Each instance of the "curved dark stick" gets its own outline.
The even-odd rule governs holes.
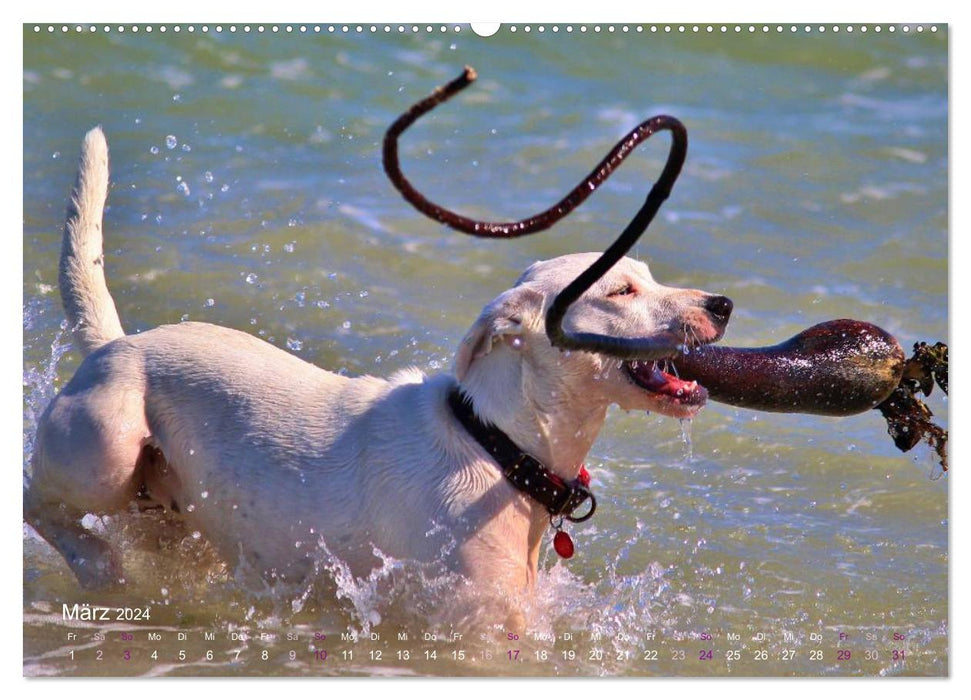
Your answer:
[[[589,333],[570,333],[562,328],[562,322],[569,306],[574,302],[628,252],[650,223],[669,194],[682,168],[687,153],[687,133],[681,122],[675,118],[661,115],[644,122],[621,142],[625,154],[659,130],[671,130],[672,142],[667,161],[661,175],[651,189],[643,205],[615,242],[590,266],[557,295],[546,316],[546,332],[553,345],[565,349],[586,350],[598,352],[624,359],[659,359],[670,355],[670,346],[650,338],[625,338]]]
[[[641,208],[616,241],[588,268],[560,292],[547,312],[546,331],[553,345],[565,349],[595,351],[627,359],[654,359],[670,355],[671,348],[648,338],[632,339],[585,333],[568,333],[561,326],[568,307],[574,302],[628,252],[653,219],[681,171],[687,152],[687,133],[680,121],[670,116],[656,116],[644,122],[627,134],[588,175],[559,202],[539,214],[514,222],[488,222],[471,219],[433,203],[416,190],[402,173],[399,162],[397,141],[401,134],[419,118],[469,85],[478,75],[468,65],[461,75],[413,106],[387,129],[383,145],[383,166],[391,181],[408,202],[426,215],[456,230],[480,237],[497,238],[512,238],[545,230],[570,213],[607,179],[634,148],[659,130],[672,131],[672,144],[665,167]]]

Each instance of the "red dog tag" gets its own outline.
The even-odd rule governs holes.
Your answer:
[[[558,529],[553,540],[553,545],[556,552],[559,556],[565,559],[571,558],[574,554],[574,545],[568,533]]]

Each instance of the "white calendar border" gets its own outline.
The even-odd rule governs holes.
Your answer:
[[[516,0],[480,0],[464,4],[443,0],[417,0],[406,3],[382,1],[312,6],[298,0],[276,0],[271,7],[243,8],[221,0],[211,3],[166,0],[153,6],[129,1],[86,2],[45,1],[3,10],[3,86],[8,94],[19,95],[17,112],[4,112],[4,183],[22,182],[22,23],[27,22],[122,22],[187,23],[227,19],[240,22],[277,22],[319,20],[331,22],[441,22],[590,23],[696,22],[717,23],[851,23],[924,22],[948,23],[951,58],[950,111],[950,209],[951,299],[969,299],[969,275],[954,276],[953,269],[967,260],[967,198],[954,198],[953,193],[967,190],[968,140],[954,124],[969,123],[967,104],[968,39],[965,35],[971,24],[955,24],[955,3],[928,0],[918,3],[890,0],[866,8],[841,0],[817,0],[810,5],[782,8],[779,4],[754,1],[634,4],[627,0],[603,0],[576,8],[547,0],[529,4]],[[4,353],[0,396],[4,396],[0,440],[5,452],[3,500],[4,526],[0,532],[0,553],[6,561],[22,561],[22,506],[18,450],[22,445],[22,351],[15,385],[13,351]],[[851,680],[827,679],[824,686],[814,681],[762,679],[754,680],[654,679],[649,692],[727,692],[711,683],[731,683],[730,691],[763,698],[784,693],[798,698],[833,692],[835,682],[841,690],[876,692],[888,698],[912,696],[921,680],[850,688]],[[965,425],[960,393],[965,375],[961,364],[968,326],[953,315],[950,335],[952,357],[958,358],[951,370],[951,383],[958,386],[958,402],[951,402],[951,491],[949,500],[951,539],[949,587],[960,592],[957,582],[967,583],[965,558],[957,554],[968,524],[954,503],[962,504],[962,429]],[[5,328],[22,327],[22,304],[18,309],[10,300],[22,298],[22,187],[7,187],[0,192],[5,222],[3,243],[9,248],[0,277],[0,323]],[[458,691],[465,693],[513,692],[519,697],[538,692],[563,691],[562,680],[522,680],[446,679],[399,681],[374,678],[391,692],[437,693]],[[0,629],[0,679],[21,680],[12,687],[23,692],[38,692],[41,681],[22,678],[22,576],[0,583],[0,600],[10,605],[11,621]],[[52,690],[61,694],[132,691],[149,698],[169,698],[174,687],[142,680],[60,680]],[[964,647],[953,631],[966,631],[967,607],[959,596],[950,596],[949,681],[929,689],[936,695],[951,696],[967,674],[959,661]],[[253,687],[257,692],[278,691],[297,681],[302,685],[290,690],[307,692],[299,679],[268,679]],[[195,679],[179,683],[195,692],[211,692],[221,680]],[[628,686],[641,679],[624,679],[618,691],[648,692],[643,686]],[[572,692],[589,692],[591,685],[571,686]],[[326,683],[357,683],[362,680],[328,679]]]

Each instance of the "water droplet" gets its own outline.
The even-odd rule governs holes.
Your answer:
[[[303,346],[303,342],[299,340],[288,337],[286,343],[288,349],[292,351],[300,351]]]
[[[159,149],[158,147],[154,145],[150,147],[150,153],[158,155],[157,154],[159,153]]]
[[[369,296],[369,292],[366,290],[362,290],[359,294],[360,299],[361,298],[365,298]]]
[[[60,153],[59,151],[55,151],[54,153],[53,151],[52,158],[55,159],[55,160],[59,158],[61,154]]]
[[[224,193],[229,191],[230,188],[228,184],[223,184],[220,189],[220,191]]]
[[[187,183],[183,181],[184,182],[180,182],[176,189],[185,196],[190,196],[190,189]]]
[[[292,243],[287,243],[283,245],[283,250],[288,253],[293,253],[295,249],[295,244],[291,242]]]
[[[193,531],[192,533],[192,537],[195,539],[200,539],[201,537],[201,532],[197,531]]]
[[[209,493],[207,492],[209,491],[203,491],[200,493],[200,497],[203,499],[209,498],[208,497]]]
[[[189,152],[191,151],[191,147],[189,144],[185,143],[181,145],[181,150],[185,152]]]
[[[693,456],[693,449],[691,432],[692,420],[691,418],[683,418],[679,420],[681,429],[682,439],[684,450],[684,456],[685,460],[691,460]]]
[[[352,325],[350,321],[345,321],[342,323],[342,327],[345,331],[346,330],[350,329]]]
[[[191,504],[189,504],[186,509],[188,513],[189,512],[194,512],[195,510],[195,505]]]
[[[166,147],[170,150],[176,148],[177,144],[177,138],[173,135],[167,135],[165,139],[165,143]]]
[[[215,303],[214,299],[212,298],[207,298],[204,305],[207,307],[213,307]]]
[[[244,279],[246,283],[251,285],[256,283],[258,279],[258,275],[251,272],[246,275]]]

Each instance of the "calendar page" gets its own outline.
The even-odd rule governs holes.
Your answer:
[[[241,676],[620,677],[945,677],[949,675],[947,392],[948,294],[948,26],[944,24],[363,24],[229,23],[23,25],[23,675],[29,677]]]

